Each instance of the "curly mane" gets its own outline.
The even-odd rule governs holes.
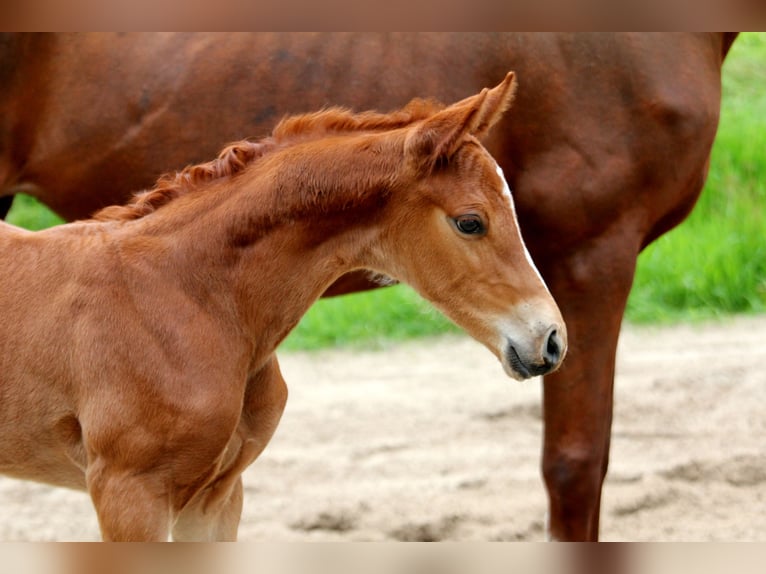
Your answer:
[[[93,221],[123,221],[139,219],[155,211],[178,197],[201,188],[207,183],[221,178],[235,176],[257,160],[283,144],[288,144],[293,140],[321,137],[330,134],[369,131],[382,131],[400,128],[429,117],[444,107],[440,102],[416,98],[402,109],[388,114],[369,111],[356,114],[345,108],[332,107],[318,112],[288,117],[281,120],[275,128],[272,136],[257,142],[246,140],[227,145],[215,160],[189,166],[178,172],[166,174],[160,177],[153,188],[135,194],[130,202],[125,205],[108,206],[94,214]]]
[[[97,212],[92,218],[97,221],[130,220],[141,218],[183,194],[199,187],[203,184],[224,177],[230,177],[242,171],[251,163],[274,147],[273,141],[267,139],[259,142],[242,141],[227,145],[215,160],[196,165],[188,166],[179,172],[166,174],[160,177],[152,189],[137,193],[128,204],[109,206]]]

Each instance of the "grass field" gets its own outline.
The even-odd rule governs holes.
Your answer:
[[[670,322],[708,318],[734,313],[756,313],[766,311],[766,147],[766,33],[746,33],[737,40],[724,66],[724,93],[719,131],[714,148],[711,169],[705,189],[695,210],[685,223],[653,244],[641,255],[633,290],[628,303],[627,318],[633,322]],[[318,301],[283,345],[288,349],[312,349],[335,345],[378,347],[389,341],[448,332],[456,328],[406,287],[398,286],[372,292]],[[9,216],[10,222],[33,230],[59,223],[60,219],[28,197],[19,196]]]
[[[766,33],[746,33],[737,39],[724,65],[722,111],[707,183],[696,208],[684,223],[649,246],[641,256],[627,311],[628,319],[635,322],[662,322],[706,318],[733,313],[754,313],[766,311]]]

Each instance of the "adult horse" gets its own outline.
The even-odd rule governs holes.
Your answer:
[[[204,159],[226,141],[267,133],[281,115],[329,105],[391,109],[420,94],[452,102],[494,82],[509,68],[518,71],[518,112],[502,120],[486,144],[504,170],[514,191],[523,233],[530,250],[564,314],[571,340],[568,358],[558,373],[544,378],[544,433],[542,469],[549,496],[549,535],[558,540],[594,540],[598,538],[601,488],[608,464],[615,353],[621,321],[639,252],[650,242],[683,220],[692,208],[705,180],[720,107],[721,64],[736,35],[726,34],[347,34],[337,35],[84,35],[5,37],[0,45],[0,184],[6,196],[19,189],[37,197],[67,219],[80,218],[149,184],[162,172]],[[351,276],[330,289],[334,294],[369,287],[365,281]]]

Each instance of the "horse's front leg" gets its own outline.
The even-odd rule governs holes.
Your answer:
[[[169,537],[172,514],[170,498],[166,482],[153,475],[136,475],[128,470],[104,465],[97,462],[89,467],[87,474],[88,488],[96,510],[103,541],[167,541]]]
[[[619,237],[605,237],[587,251],[578,253],[563,261],[551,262],[544,271],[551,290],[564,316],[569,336],[569,348],[566,360],[559,371],[544,378],[544,415],[543,474],[549,496],[548,533],[551,539],[571,541],[591,541],[598,540],[601,491],[608,464],[612,415],[616,348],[624,309],[633,279],[638,248]]]
[[[272,356],[268,363],[249,379],[240,423],[231,441],[220,474],[195,497],[180,513],[173,529],[173,539],[177,541],[236,541],[243,501],[243,491],[241,474],[261,453],[273,436],[285,407],[287,396],[287,388],[280,372],[276,356]]]
[[[103,541],[168,541],[172,527],[182,511],[194,496],[213,481],[220,468],[226,442],[207,446],[203,435],[176,443],[170,449],[164,448],[163,437],[170,435],[168,430],[165,434],[156,434],[157,440],[145,441],[141,453],[135,449],[135,440],[118,440],[110,443],[107,449],[89,449],[86,473],[86,484],[96,510]],[[115,434],[127,434],[130,430]]]
[[[243,487],[240,473],[230,474],[230,480],[225,480],[221,483],[205,489],[180,512],[172,530],[172,537],[174,541],[184,542],[217,541],[236,541],[241,515],[243,503]]]
[[[173,526],[183,511],[202,492],[220,483],[221,474],[233,456],[229,454],[229,447],[235,439],[241,415],[244,381],[239,385],[227,379],[225,383],[217,383],[210,378],[207,385],[199,383],[192,400],[166,382],[153,386],[158,389],[171,389],[165,394],[147,398],[147,393],[133,391],[117,398],[94,394],[83,407],[81,416],[82,442],[87,453],[86,484],[97,512],[103,539],[110,541],[167,541]],[[232,484],[220,484],[225,500],[234,500],[231,506],[238,512],[232,490]],[[105,389],[112,390],[120,387],[112,383],[103,385]]]

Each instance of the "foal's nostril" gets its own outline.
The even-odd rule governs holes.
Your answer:
[[[543,359],[547,367],[548,366],[556,365],[561,358],[562,349],[561,346],[561,342],[556,329],[552,329],[547,338],[543,352]]]

